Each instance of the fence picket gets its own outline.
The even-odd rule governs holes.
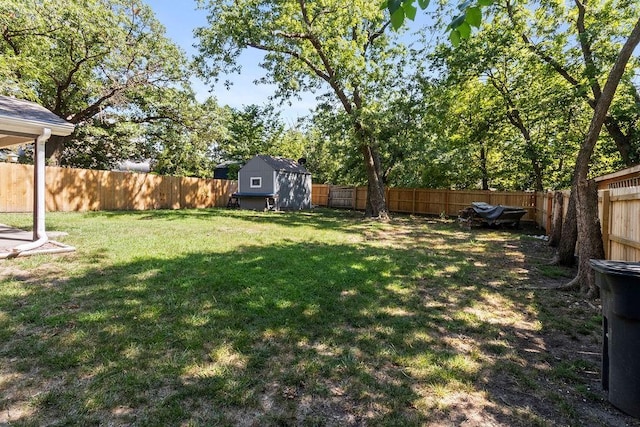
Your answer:
[[[229,197],[238,188],[235,181],[164,176],[126,172],[102,171],[46,167],[46,210],[54,211],[132,210],[195,208],[225,206]],[[412,188],[388,188],[386,193],[390,211],[417,214],[441,215],[457,215],[458,211],[477,201],[513,206],[520,206],[528,210],[523,221],[532,221],[549,231],[550,225],[550,215],[553,208],[552,193],[508,192],[498,192]],[[603,241],[609,259],[632,261],[640,261],[640,187],[600,189],[599,206],[600,218],[603,230]],[[0,212],[31,212],[33,208],[33,165],[0,163]],[[367,188],[313,184],[312,201],[314,205],[364,210],[366,206]],[[564,191],[563,217],[566,213],[570,191]]]
[[[53,167],[47,167],[45,172],[46,188],[46,210],[52,211],[136,210],[194,208],[225,206],[229,197],[238,188],[235,181],[164,176],[126,172],[89,170]],[[33,165],[0,163],[0,212],[31,212],[33,208]]]

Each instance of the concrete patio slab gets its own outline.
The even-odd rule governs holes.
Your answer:
[[[28,243],[33,242],[33,232],[17,229],[0,223],[0,259],[18,256],[24,256],[37,254],[70,252],[75,251],[75,248],[53,240],[50,240],[42,246],[35,249],[16,253],[13,249],[21,245]],[[49,239],[64,236],[68,234],[64,232],[59,232],[51,231],[46,233]]]

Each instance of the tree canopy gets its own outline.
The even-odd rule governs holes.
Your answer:
[[[393,87],[393,71],[403,50],[400,44],[389,43],[388,29],[391,23],[385,12],[369,1],[342,2],[337,0],[318,2],[295,0],[276,2],[261,0],[241,0],[237,1],[211,1],[204,4],[208,12],[208,26],[198,29],[197,34],[200,40],[200,68],[203,75],[215,80],[221,71],[237,71],[236,59],[244,49],[251,48],[266,52],[262,65],[266,72],[266,80],[278,86],[277,96],[287,98],[304,91],[327,93],[348,118],[352,135],[352,150],[361,154],[369,188],[366,213],[373,216],[387,216],[382,167],[380,162],[381,144],[371,127],[372,118],[379,114],[380,99],[376,97],[383,87]]]
[[[197,72],[215,82],[225,72],[239,71],[238,56],[245,48],[264,52],[262,81],[276,84],[275,97],[295,102],[302,92],[316,94],[318,103],[314,112],[302,122],[284,124],[276,103],[235,108],[219,105],[215,97],[199,102],[189,84],[193,71],[183,52],[169,39],[150,9],[138,0],[42,1],[32,5],[20,0],[9,0],[0,4],[0,92],[39,102],[79,126],[72,138],[48,144],[51,154],[61,165],[109,169],[122,159],[151,159],[155,172],[194,176],[211,176],[214,165],[225,160],[243,161],[258,153],[305,158],[316,182],[371,185],[375,208],[370,213],[385,212],[383,186],[515,189],[567,188],[571,183],[578,151],[616,55],[637,18],[638,6],[628,1],[593,2],[549,0],[475,0],[434,4],[421,0],[358,1],[354,2],[289,0],[285,1],[249,0],[200,2],[209,24],[197,31],[200,53],[196,60]],[[601,174],[638,161],[640,104],[637,57],[631,57],[605,118],[603,130],[590,161],[590,174]],[[411,27],[406,24],[424,12],[434,20],[430,27]]]
[[[69,139],[52,139],[47,145],[47,155],[59,163],[107,166],[114,160],[142,150],[134,144],[145,130],[140,123],[162,120],[176,120],[180,113],[176,111],[176,105],[169,102],[178,91],[183,96],[191,96],[184,53],[164,35],[164,30],[149,7],[139,0],[92,0],[63,2],[56,0],[29,2],[18,0],[6,0],[0,6],[0,53],[0,92],[35,101],[46,107],[59,116],[79,126],[73,142],[67,146],[71,150],[63,153]],[[95,158],[93,163],[87,161],[87,156]]]

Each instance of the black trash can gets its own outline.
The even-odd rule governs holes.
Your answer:
[[[640,418],[640,263],[616,261],[590,260],[590,264],[596,273],[596,284],[600,288],[603,316],[602,383],[603,389],[608,391],[608,399],[615,406],[629,415]]]

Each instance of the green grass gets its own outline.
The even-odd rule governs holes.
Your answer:
[[[537,266],[545,277],[554,278],[571,278],[571,273],[565,268],[552,265],[543,265],[545,264]]]
[[[0,266],[0,419],[18,425],[123,425],[241,425],[423,425],[447,420],[456,425],[467,410],[459,402],[471,404],[480,415],[511,425],[548,422],[576,415],[566,407],[539,412],[526,401],[504,406],[500,388],[525,384],[539,401],[546,400],[538,386],[539,377],[584,386],[577,374],[583,365],[567,363],[554,369],[538,367],[550,360],[542,350],[531,359],[520,337],[536,339],[542,331],[556,328],[549,314],[539,321],[540,295],[516,289],[524,280],[518,255],[504,245],[519,240],[510,231],[462,231],[451,221],[400,217],[387,224],[365,221],[356,213],[324,210],[304,213],[261,213],[226,210],[48,214],[46,228],[70,233],[61,240],[78,248],[75,254],[4,260]],[[31,216],[2,214],[0,222],[29,228]],[[597,326],[587,318],[581,325],[592,325],[585,333],[597,334]]]

